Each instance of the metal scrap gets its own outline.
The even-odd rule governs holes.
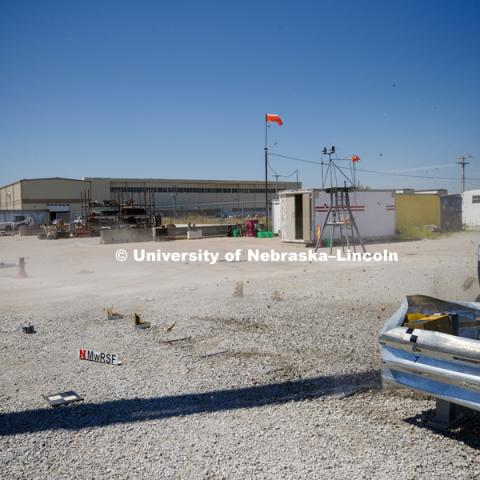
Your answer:
[[[243,281],[240,281],[236,283],[232,296],[235,297],[243,297]]]
[[[106,311],[108,320],[112,320],[119,319],[123,318],[123,315],[117,312],[114,312],[113,307],[114,306],[107,308]]]
[[[139,315],[136,313],[134,313],[134,324],[135,328],[139,329],[143,329],[150,328],[150,322],[145,322],[141,320],[140,315]]]
[[[169,332],[175,327],[175,326],[177,322],[176,321],[176,320],[164,331]]]
[[[22,329],[23,332],[27,334],[33,334],[37,333],[33,325],[29,324],[27,326],[23,326]]]

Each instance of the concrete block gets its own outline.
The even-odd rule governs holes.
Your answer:
[[[148,228],[118,228],[120,229],[101,230],[101,243],[104,244],[129,243],[140,242],[152,241],[152,230]]]
[[[191,230],[187,231],[187,239],[191,240],[194,239],[201,239],[202,237],[202,230]]]

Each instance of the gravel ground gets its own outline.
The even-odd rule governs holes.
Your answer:
[[[17,279],[13,268],[0,268],[0,478],[189,478],[209,479],[282,478],[480,478],[480,421],[477,415],[446,436],[425,428],[424,421],[433,413],[434,401],[408,392],[380,390],[377,332],[406,294],[423,293],[454,300],[472,300],[478,294],[478,284],[465,281],[475,275],[478,233],[464,233],[437,240],[370,246],[370,250],[388,249],[399,253],[399,264],[281,264],[221,263],[216,265],[115,263],[113,255],[118,246],[98,245],[98,239],[39,241],[35,239],[0,238],[0,262],[11,263],[26,255],[28,279]],[[124,246],[129,253],[136,247],[181,251],[205,248],[221,251],[252,247],[302,252],[301,246],[280,244],[277,240],[214,239],[194,242],[181,241],[164,244],[139,244]],[[124,364],[117,366],[78,361],[78,348],[117,353]],[[85,401],[65,407],[51,408],[41,396],[74,389]],[[152,328],[135,330],[131,316],[136,311]],[[112,304],[125,318],[108,321],[104,309]],[[30,321],[38,333],[26,336],[20,328]],[[232,296],[237,281],[243,281],[243,297]]]

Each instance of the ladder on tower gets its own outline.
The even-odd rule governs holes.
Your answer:
[[[357,240],[365,254],[366,250],[351,209],[349,194],[350,188],[346,186],[342,187],[332,187],[325,190],[330,196],[330,204],[320,234],[317,238],[315,252],[320,248],[327,228],[330,227],[330,254],[333,250],[333,242],[335,238],[335,232],[338,230],[343,253],[346,247],[348,251],[352,246],[355,253]]]

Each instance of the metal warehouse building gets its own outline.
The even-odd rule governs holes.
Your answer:
[[[51,220],[60,218],[67,220],[81,214],[81,193],[89,192],[90,201],[101,203],[115,201],[121,203],[131,201],[137,205],[153,205],[156,212],[165,215],[183,214],[192,212],[204,215],[224,216],[229,215],[244,216],[250,214],[264,215],[265,211],[265,185],[263,181],[206,180],[164,179],[99,178],[90,177],[82,180],[62,178],[52,178],[20,180],[12,184],[0,188],[0,210],[49,210]],[[268,182],[269,201],[273,198],[277,191],[302,187],[300,182]]]
[[[91,185],[91,198],[98,201],[109,200],[116,200],[120,202],[131,199],[137,204],[146,204],[150,195],[152,196],[156,211],[166,215],[182,212],[195,212],[213,215],[236,215],[240,216],[257,213],[262,216],[265,212],[265,184],[261,181],[190,180],[180,179],[128,179],[106,178],[85,178]],[[302,184],[294,182],[269,182],[268,187],[269,201],[279,191],[298,187]]]
[[[29,179],[23,179],[0,188],[0,211],[9,211],[13,210],[22,211],[29,211],[46,210],[50,212],[50,220],[57,219],[69,220],[71,216],[75,216],[80,215],[81,210],[80,203],[81,192],[89,188],[89,183],[81,180],[62,178],[55,178]]]

